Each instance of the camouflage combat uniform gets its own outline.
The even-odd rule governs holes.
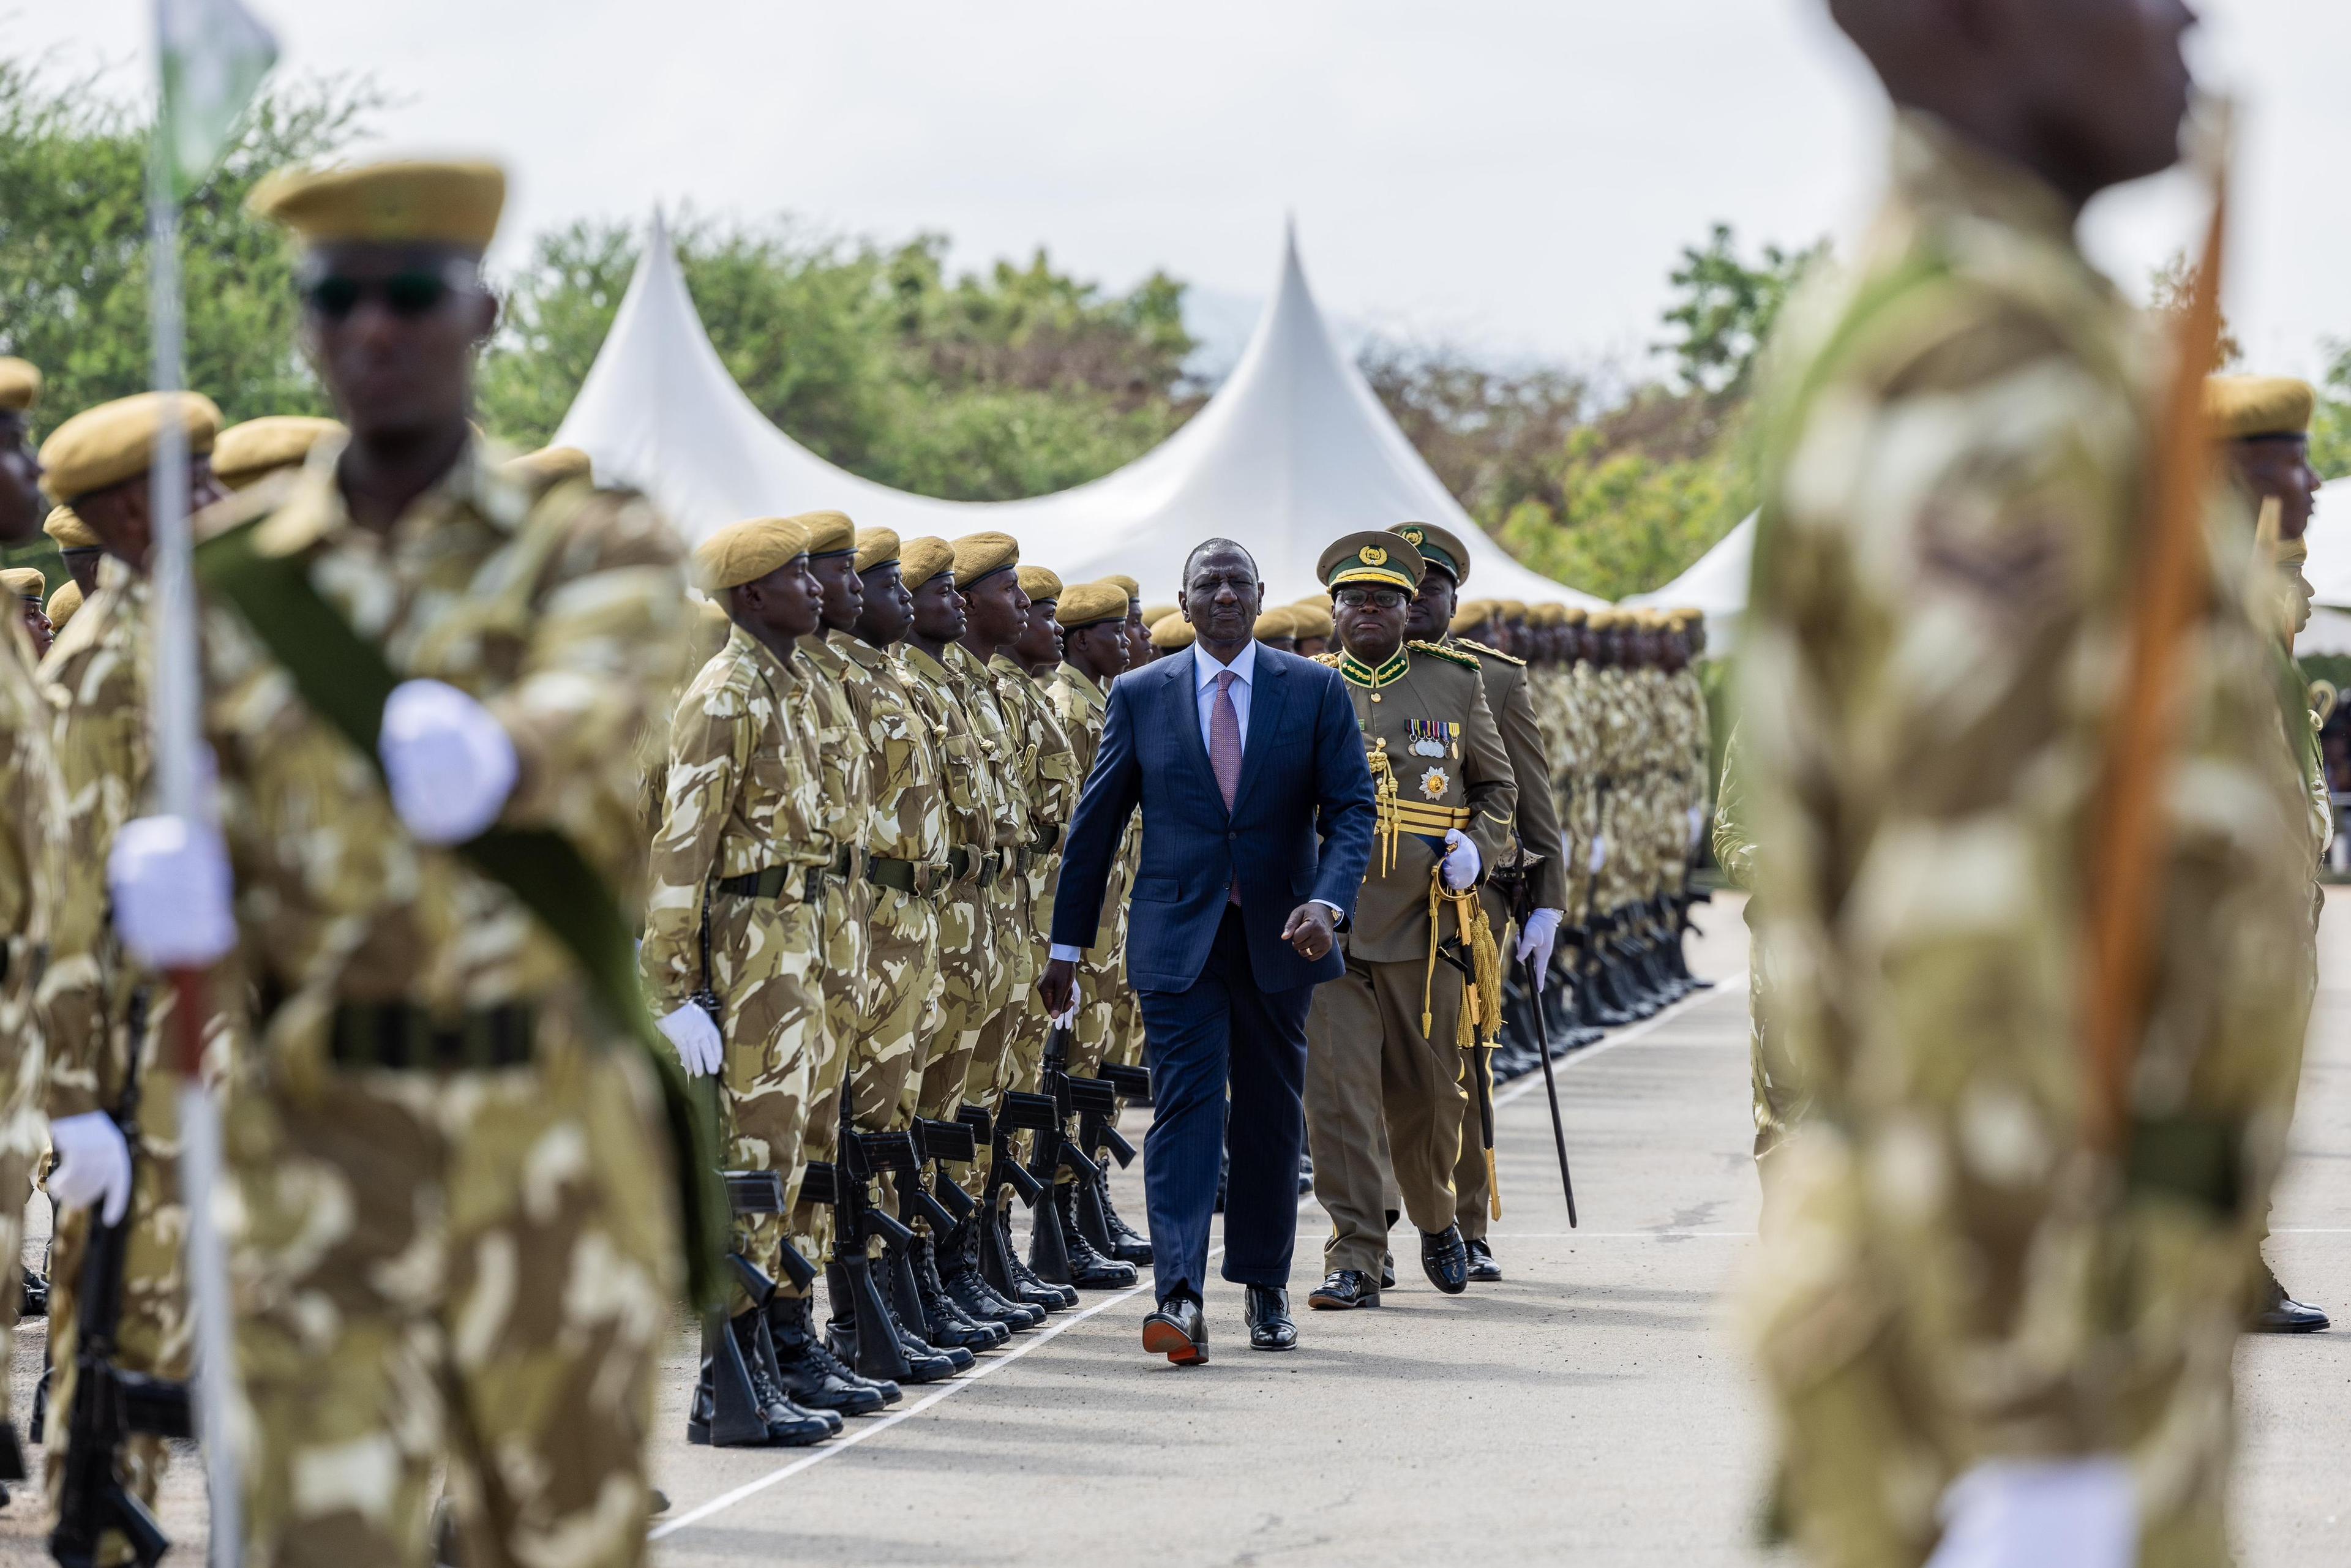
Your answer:
[[[2127,1170],[2085,1141],[2082,1044],[2087,848],[2134,606],[2148,431],[2137,320],[2077,248],[2072,206],[2030,174],[1908,115],[1896,127],[1893,189],[1849,282],[1791,328],[1800,351],[1775,411],[1752,601],[1742,630],[1743,738],[1769,950],[1780,957],[1771,1010],[1820,1108],[1777,1155],[1776,1213],[1749,1304],[1779,1423],[1788,1519],[1818,1562],[1916,1564],[1935,1546],[1937,1501],[1952,1479],[1988,1459],[2114,1453],[2130,1467],[2145,1568],[2226,1563],[2233,1354],[2268,1192],[2283,1156],[2307,1002],[2305,797],[2282,734],[2273,650],[2248,619],[2243,546],[2215,541],[2215,585],[2178,667],[2179,769],[2157,809],[2168,853],[2152,926],[2150,1020],[2130,1089],[2135,1155]]]
[[[1011,733],[1016,776],[1029,803],[1029,826],[1023,854],[1024,910],[1017,945],[1015,989],[1007,1008],[1006,1048],[998,1070],[996,1089],[1037,1091],[1050,1023],[1034,985],[1043,965],[1061,858],[1061,837],[1082,780],[1070,739],[1055,717],[1049,692],[1015,662],[1000,653],[988,663]]]
[[[0,628],[0,1366],[6,1366],[19,1302],[23,1223],[34,1167],[44,1147],[45,1022],[35,995],[60,900],[67,894],[66,797],[52,743],[53,709],[35,678],[32,645],[17,624]],[[0,1381],[0,1426],[11,1418],[6,1384]]]
[[[819,907],[820,964],[816,973],[827,1019],[824,1051],[812,1066],[810,1113],[802,1148],[807,1161],[832,1161],[839,1139],[840,1093],[853,1067],[866,1060],[871,1040],[861,1032],[870,983],[872,897],[861,866],[872,811],[872,747],[859,724],[846,687],[852,667],[847,658],[820,633],[799,639],[794,658],[819,768],[820,811],[816,841],[825,851],[824,894]],[[812,1260],[821,1260],[831,1249],[832,1211],[829,1207],[801,1202],[793,1214],[792,1228],[799,1249]]]
[[[185,1212],[180,1198],[176,1117],[172,1088],[158,1061],[166,992],[120,949],[107,918],[102,870],[119,828],[141,810],[149,788],[151,717],[147,694],[151,585],[120,560],[109,556],[99,565],[99,590],[54,643],[40,670],[57,711],[57,766],[67,791],[69,896],[58,914],[54,959],[41,990],[49,1029],[47,1112],[52,1119],[122,1106],[137,1055],[138,1133],[116,1360],[123,1369],[178,1380],[189,1375],[192,1330],[183,1270]],[[56,1410],[71,1409],[79,1310],[78,1295],[92,1212],[85,1207],[60,1215],[51,1249],[51,1400]],[[170,1461],[167,1444],[150,1434],[131,1434],[123,1444],[118,1470],[134,1491],[151,1503]],[[68,1445],[66,1422],[57,1420],[45,1427],[45,1477],[54,1508]]]
[[[996,787],[995,852],[1002,868],[987,892],[986,906],[995,962],[987,1004],[967,1064],[961,1101],[995,1107],[1015,1009],[1027,1006],[1026,993],[1035,978],[1027,882],[1018,870],[1020,852],[1032,837],[1029,793],[1019,767],[1019,748],[991,673],[958,643],[945,648],[946,664],[971,725],[980,765],[991,772]],[[967,1188],[976,1196],[984,1183],[983,1160],[966,1175]]]
[[[657,1352],[678,1292],[675,1197],[649,1063],[595,1009],[573,957],[511,894],[454,852],[419,844],[396,814],[374,763],[303,702],[287,674],[234,611],[217,610],[205,624],[207,708],[243,933],[242,962],[263,1004],[256,1059],[234,1077],[225,1136],[236,1192],[240,1390],[245,1405],[247,1563],[424,1563],[436,1472],[444,1469],[469,1562],[623,1565],[643,1559],[648,1492],[644,1471]],[[513,739],[521,767],[502,822],[561,831],[635,914],[643,891],[620,880],[643,859],[640,732],[678,683],[687,614],[674,532],[643,499],[569,481],[536,500],[475,444],[382,533],[354,522],[335,480],[340,441],[322,441],[250,539],[262,556],[306,561],[310,581],[402,676],[440,678],[482,700]],[[469,1033],[522,1045],[522,1061],[449,1068],[382,1064],[385,1038],[463,1021]]]
[[[1784,1031],[1771,1022],[1772,967],[1765,949],[1766,925],[1761,900],[1755,895],[1756,850],[1746,773],[1745,747],[1741,733],[1735,728],[1728,743],[1711,840],[1714,857],[1725,879],[1749,894],[1742,914],[1750,934],[1748,962],[1751,1096],[1755,1133],[1753,1151],[1767,1188],[1776,1166],[1764,1164],[1809,1113],[1810,1102],[1799,1080]]]
[[[783,1172],[789,1215],[800,1189],[813,1067],[825,1051],[825,1012],[817,978],[819,912],[808,897],[810,872],[820,864],[817,763],[794,666],[738,626],[685,690],[671,726],[661,828],[652,845],[652,874],[640,964],[649,1004],[658,1019],[706,986],[723,1008],[726,1167]],[[735,1249],[778,1280],[786,1219],[780,1216],[737,1216],[732,1239]],[[754,1304],[737,1282],[727,1315],[737,1316]],[[775,891],[720,883],[766,873]],[[705,923],[710,968],[702,961]]]
[[[1128,867],[1113,861],[1107,882],[1102,921],[1079,967],[1080,995],[1069,1069],[1073,1076],[1096,1077],[1110,1047],[1117,979],[1114,967],[1123,956],[1116,949],[1119,923],[1130,887],[1125,879]],[[1073,769],[1081,788],[1099,747],[1107,709],[1107,695],[1092,679],[1066,663],[1060,666],[1049,692],[1057,721],[1071,745]],[[1038,930],[1050,931],[1050,921],[1040,916]]]

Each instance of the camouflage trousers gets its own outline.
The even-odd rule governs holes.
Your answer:
[[[1566,922],[1576,925],[1600,912],[1595,897],[1596,878],[1590,866],[1601,814],[1597,788],[1588,785],[1565,789],[1561,816],[1566,892]]]
[[[937,979],[932,1003],[924,1015],[923,1064],[915,1099],[916,1114],[928,1119],[951,1120],[964,1098],[967,1076],[985,1020],[1002,1006],[1004,977],[996,955],[996,934],[984,891],[974,884],[962,884],[937,909]]]
[[[1036,1092],[1041,1081],[1042,1061],[1051,1024],[1036,987],[1047,960],[1051,888],[1058,877],[1060,857],[1057,853],[1029,874],[1029,915],[1020,929],[1018,990],[1012,999],[1012,1022],[1007,1036],[1005,1058],[998,1072],[998,1089]]]
[[[39,1084],[44,1064],[41,1051],[23,1047],[26,1035],[21,1011],[0,1000],[0,1040],[10,1042],[12,1059],[0,1063],[0,1369],[9,1366],[13,1333],[19,1311],[25,1213],[32,1191],[34,1173],[46,1145],[46,1121],[42,1114]],[[12,1419],[8,1379],[0,1376],[0,1425]]]
[[[1075,1077],[1097,1077],[1102,1064],[1116,1061],[1118,1002],[1125,988],[1123,970],[1123,931],[1085,954],[1079,968],[1080,1001],[1073,1029],[1069,1071]]]
[[[883,1131],[909,1127],[920,1088],[923,1020],[940,977],[936,948],[938,919],[932,899],[877,886],[872,893],[871,945],[866,998],[848,1071],[852,1120],[861,1131]],[[886,1172],[880,1179],[880,1201],[894,1214],[896,1188]],[[878,1255],[881,1241],[876,1236],[870,1249]]]
[[[981,1023],[967,1069],[960,1100],[994,1112],[1000,1103],[1005,1060],[1034,988],[1036,957],[1029,924],[1029,894],[1024,879],[1011,876],[989,892],[987,908],[997,961],[996,984],[990,990],[991,1009]],[[962,1178],[967,1192],[977,1197],[985,1185],[987,1159],[984,1152]]]
[[[785,1215],[735,1217],[731,1238],[734,1249],[778,1280],[786,1218],[796,1203],[805,1167],[803,1153],[815,1069],[828,1049],[826,1016],[816,976],[819,943],[817,910],[806,904],[716,894],[710,900],[712,986],[723,1007],[726,1168],[784,1173]],[[729,1317],[751,1309],[751,1298],[729,1271]]]
[[[186,1211],[181,1200],[175,1091],[172,1082],[159,1071],[151,1075],[138,1108],[139,1146],[135,1154],[115,1364],[120,1369],[183,1381],[190,1375],[193,1327],[184,1274]],[[46,1495],[53,1515],[63,1483],[77,1375],[81,1280],[95,1210],[84,1208],[59,1213],[50,1251],[49,1343],[51,1376],[43,1448]],[[152,1506],[170,1463],[165,1440],[144,1433],[127,1437],[120,1451],[116,1473],[129,1490]],[[131,1561],[126,1544],[110,1535],[102,1560],[112,1563]]]
[[[1772,975],[1764,946],[1764,930],[1756,899],[1750,895],[1742,913],[1750,933],[1749,963],[1749,994],[1751,1089],[1755,1134],[1753,1150],[1769,1201],[1771,1166],[1763,1163],[1792,1136],[1811,1108],[1811,1098],[1799,1082],[1795,1060],[1782,1028],[1777,1027],[1771,1016]]]
[[[592,1038],[583,1003],[541,1006],[533,1065],[480,1071],[324,1071],[314,1083],[255,1085],[231,1098],[228,1143],[240,1210],[231,1229],[237,1273],[248,1564],[411,1568],[434,1561],[429,1521],[441,1469],[471,1568],[622,1568],[643,1561],[648,1500],[645,1463],[658,1352],[677,1295],[674,1191],[649,1066],[628,1047]]]
[[[871,937],[868,923],[871,886],[861,883],[830,885],[820,905],[819,918],[820,961],[816,973],[826,1020],[826,1049],[812,1069],[803,1155],[805,1162],[832,1162],[839,1144],[840,1095],[849,1070],[860,1049],[870,979]],[[797,1201],[791,1213],[794,1242],[810,1260],[820,1263],[830,1249],[834,1227],[831,1207]]]

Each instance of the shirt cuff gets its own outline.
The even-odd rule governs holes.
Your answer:
[[[1318,904],[1329,910],[1333,917],[1335,923],[1343,925],[1346,920],[1345,912],[1329,901],[1312,897],[1308,902]]]
[[[1050,961],[1078,963],[1082,960],[1082,950],[1071,945],[1056,943],[1050,946],[1049,956]]]

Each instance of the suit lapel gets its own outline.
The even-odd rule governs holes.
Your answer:
[[[1264,759],[1276,748],[1276,737],[1285,732],[1282,722],[1288,693],[1287,671],[1270,650],[1261,647],[1256,651],[1249,738],[1245,746],[1242,773],[1236,792],[1236,809],[1248,799],[1252,785],[1263,770]]]
[[[1165,684],[1168,706],[1173,710],[1167,717],[1179,733],[1178,749],[1190,759],[1211,798],[1222,805],[1222,799],[1206,747],[1199,722],[1197,698],[1198,672],[1196,659],[1188,649],[1180,657],[1165,661],[1168,667]]]

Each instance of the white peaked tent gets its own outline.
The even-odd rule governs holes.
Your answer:
[[[1627,604],[1665,608],[1696,608],[1707,617],[1709,653],[1717,655],[1728,652],[1734,643],[1748,599],[1757,519],[1750,514],[1676,580],[1652,592],[1628,597]]]
[[[1071,582],[1123,571],[1143,581],[1146,600],[1173,600],[1186,554],[1202,538],[1230,536],[1253,551],[1275,603],[1312,592],[1317,557],[1344,533],[1412,519],[1437,524],[1477,542],[1484,538],[1399,431],[1328,330],[1307,286],[1291,236],[1274,298],[1228,381],[1186,425],[1156,449],[1103,478],[1043,497],[1000,503],[952,502],[907,494],[856,476],[820,458],[769,423],[730,379],[701,325],[659,215],[610,333],[554,442],[589,452],[600,478],[644,489],[692,540],[741,518],[831,507],[909,537],[1001,529],[1020,539],[1023,559],[1051,567]],[[1601,601],[1529,571],[1488,540],[1474,562],[1469,591],[1479,596],[1598,605]]]

